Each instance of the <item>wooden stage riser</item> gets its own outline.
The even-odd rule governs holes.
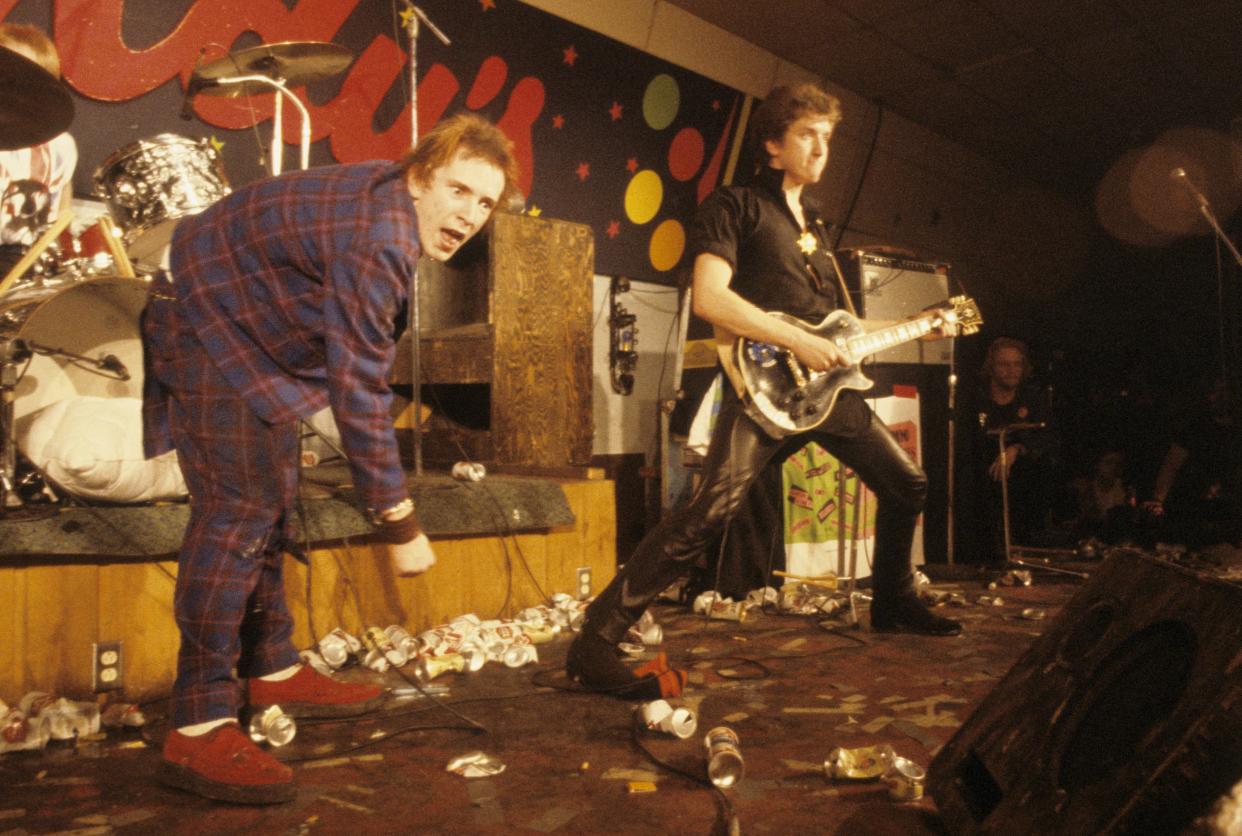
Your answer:
[[[479,537],[434,540],[438,563],[427,575],[398,580],[379,547],[369,545],[316,550],[311,553],[311,613],[318,635],[338,626],[358,634],[365,626],[398,623],[416,632],[470,611],[484,618],[502,616],[541,602],[543,593],[576,591],[578,567],[590,567],[596,593],[616,572],[613,482],[601,481],[565,481],[562,486],[576,520],[575,526],[507,538]],[[97,641],[123,640],[125,698],[138,701],[168,694],[174,679],[178,637],[171,610],[177,563],[170,561],[156,563],[42,565],[0,568],[0,697],[11,704],[32,689],[80,699],[91,698],[91,645]],[[287,598],[295,621],[294,642],[300,649],[312,643],[306,592],[307,568],[291,558],[285,558]],[[510,577],[511,591],[507,609],[504,604]]]

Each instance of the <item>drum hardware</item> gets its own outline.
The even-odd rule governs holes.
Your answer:
[[[26,272],[44,253],[69,225],[73,218],[73,210],[67,207],[61,211],[58,217],[39,237],[3,279],[0,279],[0,297],[9,290],[12,284]]]
[[[18,380],[18,367],[30,357],[29,351],[22,340],[0,337],[0,428],[3,432],[0,450],[0,510],[22,507],[23,503],[17,492],[17,481],[16,470],[17,460],[14,424],[14,410],[15,392]]]
[[[1002,473],[1001,483],[1002,505],[1003,533],[1006,564],[1013,562],[1010,523],[1008,486],[1009,482],[1009,466],[1006,460],[1006,437],[1009,432],[1015,431],[1044,429],[1048,425],[1044,422],[1017,422],[987,431],[987,435],[997,436],[999,459],[1005,469]],[[981,419],[986,417],[981,413]]]
[[[332,78],[344,71],[353,60],[353,52],[340,45],[323,42],[285,42],[261,45],[232,53],[196,69],[192,75],[187,90],[187,97],[192,92],[228,97],[259,94],[270,90],[275,92],[271,149],[271,168],[273,176],[280,174],[283,167],[283,103],[286,98],[299,110],[301,119],[300,154],[301,169],[308,169],[311,128],[310,114],[299,98],[288,89]]]
[[[160,253],[169,245],[178,220],[202,211],[230,192],[219,152],[205,139],[192,139],[169,132],[135,141],[114,152],[95,171],[93,177],[96,192],[107,205],[109,219],[100,218],[101,225],[115,224],[122,230],[121,241],[114,235],[104,235],[105,242],[114,254],[119,274],[134,273],[130,260],[158,262]]]
[[[34,354],[51,357],[59,357],[71,360],[82,369],[92,367],[101,372],[106,372],[117,380],[128,382],[131,378],[128,368],[120,358],[111,353],[102,354],[96,359],[60,348],[48,346],[32,341],[18,339],[10,341],[18,347],[14,350],[22,355],[22,359],[15,362],[23,362]]]
[[[74,110],[73,100],[64,84],[34,61],[12,50],[0,46],[0,77],[5,83],[5,93],[0,99],[0,150],[27,148],[48,141],[66,130],[73,120]]]

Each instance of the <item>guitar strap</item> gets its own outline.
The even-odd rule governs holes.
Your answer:
[[[858,314],[846,284],[842,270],[834,252],[830,248],[827,243],[825,227],[821,218],[815,217],[813,224],[816,230],[816,236],[824,253],[831,264],[836,279],[839,292],[845,308],[851,315],[857,318]]]

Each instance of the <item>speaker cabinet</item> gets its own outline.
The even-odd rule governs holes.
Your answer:
[[[947,267],[912,259],[862,250],[841,250],[836,255],[848,287],[862,317],[877,320],[901,320],[949,298]],[[940,340],[934,342],[914,341],[886,350],[876,356],[876,361],[882,363],[946,364],[950,362],[951,341]]]
[[[938,754],[930,765],[928,785],[948,829],[954,833],[1053,834],[1178,833],[1242,777],[1242,588],[1135,552],[1110,556]]]

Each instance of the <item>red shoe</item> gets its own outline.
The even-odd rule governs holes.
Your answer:
[[[664,652],[660,651],[656,658],[634,669],[634,675],[639,677],[652,676],[656,677],[660,692],[660,697],[665,699],[680,697],[685,689],[689,677],[685,671],[670,667]]]
[[[166,737],[161,761],[157,770],[157,778],[166,785],[189,791],[210,799],[243,804],[268,804],[290,801],[297,795],[292,770],[262,750],[239,730],[236,724],[230,723],[218,727],[201,736],[187,736],[175,730]]]
[[[248,678],[248,703],[252,711],[260,711],[272,705],[279,705],[284,712],[293,718],[350,717],[373,711],[383,702],[382,689],[375,685],[341,682],[320,674],[308,665],[303,665],[294,676],[278,681],[269,681],[258,678]]]

